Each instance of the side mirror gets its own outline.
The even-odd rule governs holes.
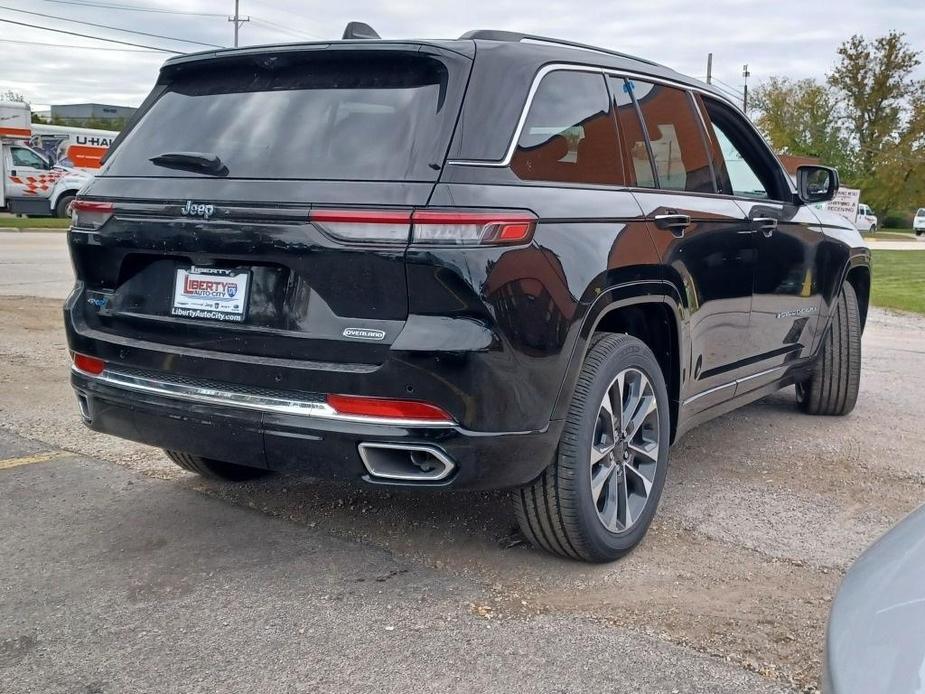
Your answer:
[[[798,196],[803,203],[809,204],[829,201],[833,199],[839,188],[840,183],[838,173],[836,169],[829,167],[811,165],[809,166],[798,166],[797,171],[797,182]]]

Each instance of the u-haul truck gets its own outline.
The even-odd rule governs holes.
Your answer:
[[[49,160],[57,164],[94,173],[101,167],[101,160],[117,136],[119,132],[94,129],[33,123],[31,136],[29,143],[32,148],[41,153]]]
[[[30,107],[25,103],[0,101],[0,206],[0,210],[32,216],[54,216],[67,217],[71,203],[81,187],[93,177],[86,171],[57,163],[29,145],[35,133],[31,121]]]

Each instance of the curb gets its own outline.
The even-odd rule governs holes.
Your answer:
[[[45,228],[41,227],[29,227],[25,228],[9,227],[4,227],[0,226],[0,233],[38,233],[61,232],[67,232],[68,228],[49,227]]]

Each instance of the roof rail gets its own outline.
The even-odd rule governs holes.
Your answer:
[[[587,50],[642,62],[650,65],[662,67],[657,63],[653,61],[628,54],[591,45],[554,38],[538,35],[500,30],[473,30],[462,35],[459,39],[476,39],[512,42],[521,42],[525,40]]]

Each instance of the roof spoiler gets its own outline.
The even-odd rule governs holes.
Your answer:
[[[352,21],[347,24],[342,37],[343,40],[359,39],[381,39],[380,35],[369,25],[362,22]]]

